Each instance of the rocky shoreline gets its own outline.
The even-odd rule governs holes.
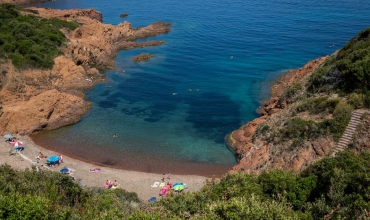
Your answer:
[[[226,139],[227,145],[236,152],[239,163],[232,168],[231,172],[261,173],[265,170],[278,169],[298,171],[302,170],[314,161],[325,156],[334,146],[333,141],[323,138],[307,145],[309,146],[304,147],[297,151],[286,151],[276,152],[275,147],[271,144],[267,144],[260,140],[257,133],[258,126],[262,123],[276,121],[283,121],[291,117],[288,112],[291,103],[287,103],[286,100],[280,99],[285,89],[300,81],[304,80],[316,70],[329,56],[325,56],[308,62],[302,68],[291,70],[282,76],[276,84],[272,85],[271,92],[271,98],[263,103],[263,104],[257,111],[261,116],[242,126],[228,135]]]
[[[133,28],[131,24],[126,21],[115,26],[102,23],[102,14],[94,9],[80,10],[76,9],[70,10],[54,10],[42,8],[28,8],[38,12],[38,16],[45,18],[57,18],[76,22],[82,25],[73,31],[68,32],[63,30],[68,40],[63,50],[64,55],[54,58],[55,64],[51,70],[33,69],[16,70],[9,60],[0,63],[0,69],[3,73],[0,77],[0,98],[1,102],[0,123],[0,132],[24,135],[32,134],[44,130],[54,129],[77,122],[89,107],[91,103],[84,100],[84,90],[93,87],[95,83],[103,81],[104,77],[97,69],[115,69],[114,58],[119,50],[125,50],[150,46],[159,46],[165,41],[157,41],[135,42],[135,40],[170,32],[169,24],[159,22],[140,28]]]

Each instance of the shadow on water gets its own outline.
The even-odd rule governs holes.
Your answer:
[[[217,143],[224,143],[224,138],[229,132],[233,130],[239,125],[241,120],[240,115],[240,104],[233,102],[230,97],[222,93],[213,92],[203,93],[198,96],[194,97],[194,96],[190,99],[185,99],[185,103],[189,104],[188,116],[185,121],[192,123],[195,130],[196,128],[196,133],[203,136],[203,137],[214,141]]]

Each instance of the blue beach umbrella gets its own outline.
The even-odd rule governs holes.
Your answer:
[[[64,168],[60,170],[60,173],[64,173],[65,174],[69,172],[69,169],[68,168]]]
[[[54,155],[52,156],[50,156],[47,160],[47,162],[58,162],[60,158],[58,156]]]
[[[4,135],[5,140],[6,139],[13,138],[13,135],[9,134],[5,134],[7,135]]]

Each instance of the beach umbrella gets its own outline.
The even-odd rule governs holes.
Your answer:
[[[5,134],[7,135],[4,135],[5,140],[6,139],[13,138],[13,135],[9,134]]]
[[[19,147],[23,145],[23,142],[19,141],[16,141],[12,143],[12,146],[17,147]]]
[[[183,190],[185,187],[183,184],[179,184],[172,187],[172,188],[175,192],[179,192]]]
[[[69,171],[69,169],[67,168],[62,168],[60,171],[60,173],[67,174]]]
[[[47,162],[58,162],[60,158],[58,156],[54,155],[52,156],[50,156],[47,160]]]

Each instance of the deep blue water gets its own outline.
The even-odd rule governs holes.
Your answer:
[[[289,69],[301,67],[310,60],[333,53],[359,32],[369,26],[370,16],[370,1],[348,0],[309,1],[287,0],[269,0],[261,2],[248,0],[218,1],[194,1],[164,0],[160,2],[137,0],[113,1],[83,0],[57,0],[32,6],[60,9],[82,8],[94,8],[103,13],[103,22],[115,25],[126,20],[134,26],[145,26],[160,20],[171,23],[171,31],[167,34],[157,36],[148,39],[165,40],[165,44],[158,47],[150,47],[120,52],[115,59],[117,70],[105,71],[106,82],[97,85],[91,90],[87,91],[87,100],[93,102],[92,108],[77,124],[35,136],[35,142],[66,154],[72,154],[76,157],[111,166],[157,173],[167,171],[192,174],[215,175],[222,174],[236,163],[234,155],[225,145],[224,136],[258,116],[255,112],[261,101],[268,98],[271,84],[279,76]],[[130,61],[132,57],[144,52],[156,55],[148,61],[137,63]],[[127,12],[129,16],[123,19],[118,16]],[[117,134],[117,138],[112,138],[112,134]]]

